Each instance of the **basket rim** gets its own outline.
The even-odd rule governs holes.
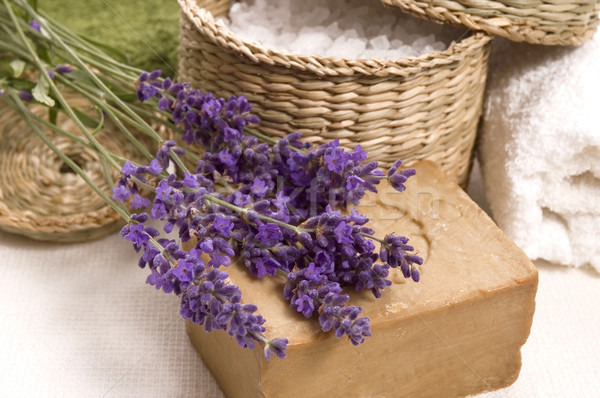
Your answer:
[[[80,242],[103,237],[117,230],[122,224],[120,215],[115,217],[111,211],[105,211],[104,208],[97,211],[68,216],[44,216],[23,212],[4,214],[0,214],[0,231],[25,236],[37,240],[53,242]],[[80,219],[86,217],[87,223],[79,223]],[[112,210],[110,207],[106,210]]]
[[[262,43],[241,38],[237,36],[225,26],[217,22],[210,11],[199,6],[195,0],[178,0],[182,13],[195,28],[216,45],[223,48],[256,64],[267,64],[273,67],[281,67],[294,71],[314,73],[318,76],[343,76],[358,75],[382,77],[391,75],[404,77],[440,65],[445,65],[464,60],[464,54],[470,52],[476,52],[491,42],[492,36],[482,31],[472,31],[469,36],[451,42],[447,49],[442,51],[435,51],[416,57],[408,57],[395,60],[388,60],[378,57],[367,59],[355,59],[326,56],[298,54],[266,47]]]
[[[489,4],[489,9],[468,6],[469,0],[380,0],[387,7],[398,8],[407,13],[422,19],[459,26],[463,26],[473,30],[483,31],[489,34],[504,37],[512,41],[546,45],[580,45],[592,38],[600,22],[600,0],[587,0],[587,5],[592,6],[589,11],[578,15],[586,15],[585,22],[577,23],[577,19],[573,19],[574,23],[559,23],[549,16],[554,15],[561,15],[560,11],[537,10],[539,15],[533,13],[526,18],[516,13],[511,15],[508,11],[497,9],[498,4],[504,5],[504,9],[519,9],[514,2],[508,3],[503,0],[483,0],[480,4]],[[541,7],[550,7],[558,2],[543,1]],[[574,6],[582,4],[582,0],[573,0],[570,4]],[[476,14],[479,9],[484,11],[481,16]],[[489,17],[484,14],[493,10]],[[569,10],[563,12],[568,13],[573,11]]]

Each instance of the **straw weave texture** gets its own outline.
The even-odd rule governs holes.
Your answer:
[[[342,145],[349,147],[359,144],[368,152],[371,160],[377,160],[385,168],[399,158],[408,163],[424,159],[436,161],[450,177],[462,184],[466,183],[482,102],[491,38],[484,33],[475,33],[441,52],[436,52],[420,57],[390,61],[378,58],[361,60],[293,54],[264,47],[261,43],[241,40],[212,17],[225,14],[230,7],[227,1],[178,0],[182,10],[180,30],[179,65],[180,78],[218,96],[245,95],[254,105],[253,111],[261,118],[260,132],[279,138],[292,131],[302,132],[306,141],[318,143],[338,138]]]
[[[599,23],[600,0],[456,0],[381,0],[385,5],[398,7],[405,12],[434,21],[468,27],[469,29],[484,31],[490,34],[505,37],[513,41],[547,45],[579,45],[591,38],[596,30]]]
[[[75,242],[96,239],[116,230],[119,226],[120,217],[33,132],[22,118],[6,103],[0,101],[0,188],[0,229],[40,240],[60,242]],[[46,129],[45,133],[61,151],[73,159],[102,190],[111,197],[112,193],[97,155],[94,151],[63,136]],[[141,160],[128,140],[106,120],[105,127],[95,136],[108,151],[126,157],[131,160]],[[97,118],[97,113],[85,99],[63,90],[65,96],[70,105]],[[77,126],[60,111],[57,120],[57,126],[76,135],[82,135]],[[39,105],[31,105],[30,109],[40,117],[47,118],[49,108]],[[113,169],[112,178],[116,181],[120,174]]]

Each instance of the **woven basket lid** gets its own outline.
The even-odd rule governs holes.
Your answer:
[[[39,240],[61,242],[75,242],[91,240],[107,235],[119,228],[121,218],[76,174],[35,135],[21,117],[5,103],[0,100],[0,186],[0,229]],[[97,155],[93,150],[49,130],[44,133],[65,153],[77,163],[104,192],[112,195]],[[96,134],[96,138],[111,152],[136,160],[136,151],[132,144],[107,121],[104,129]],[[71,106],[98,117],[88,101],[66,91],[64,94]],[[82,135],[74,122],[59,112],[56,125],[69,132]],[[33,105],[29,108],[40,117],[47,117],[48,108],[38,105]],[[118,170],[113,170],[112,179],[118,178]]]
[[[600,0],[381,0],[384,5],[398,7],[405,12],[426,19],[438,22],[464,26],[472,30],[484,31],[490,34],[505,37],[513,41],[547,45],[579,45],[591,38],[596,30],[599,23]]]

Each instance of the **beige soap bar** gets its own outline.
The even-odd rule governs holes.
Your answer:
[[[346,338],[338,339],[331,333],[321,333],[316,319],[307,320],[300,314],[293,312],[282,297],[282,281],[276,278],[257,280],[248,276],[241,265],[229,267],[230,280],[241,287],[245,301],[255,303],[267,321],[267,337],[286,337],[290,341],[286,359],[265,360],[261,349],[249,350],[240,347],[223,331],[207,333],[200,327],[188,323],[189,337],[227,398],[338,398],[460,397],[507,386],[517,379],[521,364],[520,349],[528,337],[534,311],[538,276],[533,264],[495,225],[489,217],[455,184],[442,177],[438,168],[430,163],[417,164],[418,174],[411,179],[406,192],[400,193],[382,185],[379,193],[364,199],[359,210],[371,218],[373,227],[380,236],[393,232],[408,236],[425,261],[421,269],[421,280],[418,284],[405,280],[399,271],[393,270],[392,284],[378,300],[369,293],[351,293],[351,304],[364,307],[364,314],[371,319],[372,336],[361,345],[353,346]]]

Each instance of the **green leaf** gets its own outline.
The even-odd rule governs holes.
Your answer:
[[[9,81],[10,82],[10,86],[19,91],[30,91],[34,88],[34,83],[29,80],[20,78],[10,78]]]
[[[95,129],[104,122],[100,121],[90,116],[84,112],[76,108],[73,108],[73,111],[83,124],[85,126],[89,128]]]
[[[17,78],[21,76],[25,68],[26,64],[23,60],[17,59],[10,62],[10,66],[13,78]]]
[[[38,10],[38,1],[36,0],[27,0],[31,7],[36,11]]]
[[[32,95],[37,101],[50,107],[52,107],[55,105],[55,101],[48,95],[49,90],[49,86],[47,81],[43,76],[32,90]]]

